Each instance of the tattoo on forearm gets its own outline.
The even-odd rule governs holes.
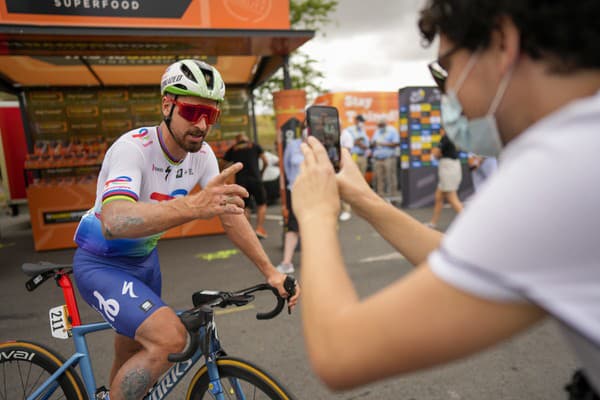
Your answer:
[[[124,216],[120,216],[115,219],[114,230],[117,232],[125,232],[129,229],[138,227],[144,224],[143,218],[137,217]]]
[[[128,372],[124,376],[120,386],[123,397],[126,400],[136,400],[141,399],[148,389],[150,382],[150,372],[142,367]]]

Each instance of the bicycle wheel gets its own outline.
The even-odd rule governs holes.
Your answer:
[[[0,400],[25,399],[30,395],[53,373],[64,363],[63,359],[52,351],[38,344],[24,341],[11,341],[0,343]],[[40,398],[58,400],[60,399],[75,400],[88,399],[78,375],[70,367],[57,381],[58,385],[50,386]]]
[[[224,397],[227,399],[237,399],[256,400],[260,399],[283,400],[292,400],[293,398],[277,381],[259,368],[254,365],[243,360],[229,357],[218,358],[216,362],[219,372],[221,385],[223,386]],[[186,399],[190,400],[215,399],[214,395],[209,390],[210,383],[206,365],[204,365],[193,377],[189,386]],[[242,393],[239,393],[233,383],[236,378]]]

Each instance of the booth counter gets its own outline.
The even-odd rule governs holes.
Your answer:
[[[95,194],[95,178],[105,150],[116,137],[136,127],[153,126],[161,122],[159,85],[161,76],[167,66],[182,58],[200,59],[214,65],[220,72],[227,86],[227,95],[222,107],[221,123],[213,128],[211,144],[217,156],[225,151],[239,132],[257,139],[254,117],[252,91],[282,67],[290,54],[314,36],[314,31],[289,30],[289,3],[285,1],[252,1],[188,0],[180,2],[140,2],[126,1],[118,3],[138,5],[118,12],[108,7],[94,7],[83,1],[76,7],[68,7],[66,2],[24,2],[17,0],[0,0],[0,89],[18,96],[28,154],[24,164],[27,183],[27,193],[36,250],[48,250],[75,246],[72,239],[77,223],[83,212],[92,207]],[[219,219],[207,221],[195,221],[167,231],[164,237],[176,237],[224,232]]]
[[[59,185],[34,185],[27,188],[27,193],[35,251],[70,248],[75,247],[73,237],[79,221],[83,214],[93,206],[96,192],[96,182],[64,182]],[[223,233],[223,228],[219,218],[215,217],[209,220],[196,220],[166,231],[162,238],[172,238]],[[198,188],[192,192],[198,192]]]

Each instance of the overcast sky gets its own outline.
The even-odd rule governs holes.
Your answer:
[[[335,92],[344,91],[395,91],[406,86],[435,85],[427,69],[427,63],[435,58],[437,44],[423,49],[417,25],[417,17],[424,0],[340,0],[337,11],[332,15],[333,22],[324,28],[326,36],[318,35],[299,49],[320,63],[316,66],[327,75],[322,84],[324,88]]]

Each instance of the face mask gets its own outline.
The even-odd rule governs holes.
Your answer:
[[[512,67],[509,71],[502,79],[489,109],[485,116],[471,119],[467,119],[463,112],[462,106],[456,94],[459,90],[478,57],[478,52],[472,56],[460,77],[457,83],[455,90],[450,89],[442,98],[441,102],[442,122],[449,139],[462,149],[479,155],[497,157],[503,147],[494,114],[500,102],[512,75]]]

